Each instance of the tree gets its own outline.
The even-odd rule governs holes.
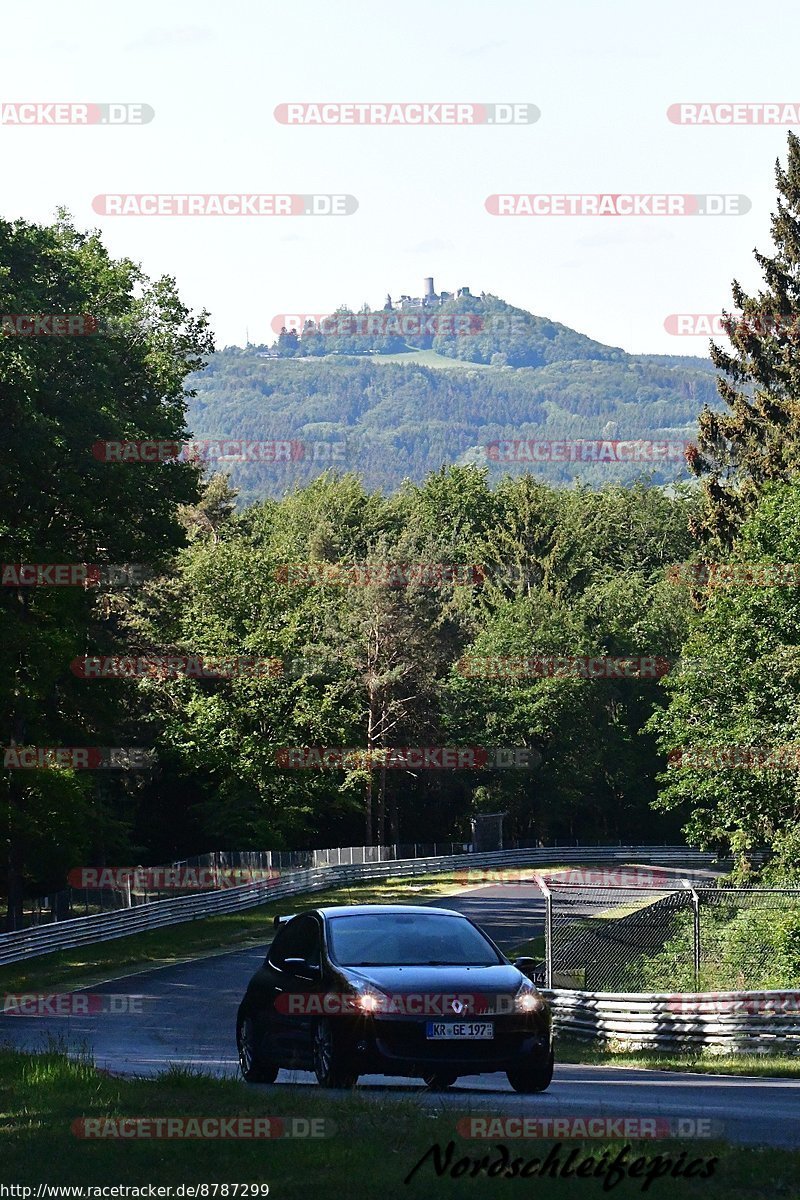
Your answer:
[[[759,505],[741,527],[730,571],[745,563],[750,571],[764,563],[762,582],[748,583],[744,572],[727,583],[724,571],[710,578],[684,647],[682,669],[664,680],[669,704],[657,710],[648,724],[658,735],[661,752],[673,760],[665,773],[658,807],[687,814],[686,833],[696,845],[730,850],[744,861],[750,852],[783,844],[796,859],[797,839],[791,844],[800,815],[800,595],[795,574],[800,557],[800,486],[795,483],[768,487]],[[791,564],[782,584],[773,564]],[[761,757],[775,750],[781,753],[771,760]]]
[[[386,751],[392,747],[409,745],[421,733],[435,733],[438,727],[437,682],[455,653],[455,625],[444,616],[444,597],[453,587],[447,581],[438,586],[414,581],[413,570],[433,564],[435,570],[440,559],[412,555],[408,539],[402,537],[395,542],[377,542],[359,569],[366,578],[348,597],[337,630],[330,630],[331,653],[336,646],[356,699],[360,701],[366,765],[351,774],[346,783],[364,782],[365,844],[385,843],[387,778]],[[396,787],[391,787],[388,811],[391,841],[399,841],[399,813]],[[397,581],[387,582],[395,569]],[[375,796],[375,772],[379,786]]]
[[[298,354],[300,341],[296,330],[287,330],[285,326],[281,328],[278,339],[277,346],[278,352],[281,357],[294,357]]]
[[[177,444],[186,437],[186,375],[202,366],[213,347],[205,312],[194,315],[182,304],[172,278],[150,281],[131,260],[112,260],[97,233],[81,233],[62,212],[53,226],[0,222],[0,312],[23,314],[82,314],[96,321],[98,332],[79,336],[0,336],[0,398],[5,435],[0,460],[0,562],[9,563],[142,564],[155,571],[166,563],[185,536],[176,508],[197,498],[198,468],[182,462],[105,462],[92,452],[95,442],[145,439]],[[118,744],[133,718],[116,692],[94,693],[71,674],[69,664],[96,636],[110,637],[117,597],[113,591],[91,588],[0,586],[0,621],[3,668],[0,680],[0,724],[4,743],[52,745]],[[4,771],[0,779],[7,846],[8,928],[20,924],[24,884],[45,861],[51,864],[46,886],[54,888],[80,853],[104,852],[103,837],[113,828],[110,844],[118,844],[128,785],[118,777],[92,781],[85,773],[42,771]],[[42,849],[55,830],[64,838],[57,854]]]
[[[711,343],[711,358],[723,375],[718,380],[718,390],[729,411],[720,413],[706,406],[700,415],[697,449],[689,453],[690,468],[703,480],[703,508],[693,523],[693,530],[711,557],[719,557],[732,547],[741,524],[754,509],[767,482],[790,479],[795,473],[800,437],[800,140],[789,132],[786,169],[776,162],[777,208],[770,221],[775,252],[772,256],[753,251],[764,276],[764,290],[750,297],[735,279],[732,285],[733,301],[742,316],[726,313],[723,324],[732,341],[730,351]]]
[[[220,529],[230,518],[234,512],[237,493],[230,485],[228,476],[223,473],[216,473],[203,482],[201,495],[196,505],[182,505],[177,512],[190,537],[208,533],[216,541]]]

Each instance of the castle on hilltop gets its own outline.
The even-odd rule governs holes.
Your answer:
[[[438,307],[450,300],[471,297],[469,286],[459,288],[456,293],[444,292],[437,294],[434,289],[434,277],[425,277],[425,293],[420,297],[413,297],[406,295],[401,295],[397,304],[393,304],[391,295],[387,294],[384,307],[386,311],[417,309],[424,309]]]

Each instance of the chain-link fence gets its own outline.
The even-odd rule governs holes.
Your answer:
[[[697,947],[695,957],[697,991],[786,988],[800,985],[800,889],[726,889],[697,889]],[[685,940],[686,932],[682,930],[678,935]]]
[[[596,991],[654,991],[647,978],[647,964],[656,956],[665,952],[665,946],[681,915],[691,904],[690,892],[566,885],[551,891],[552,915],[547,921],[550,986]]]
[[[546,903],[544,980],[549,987],[605,992],[695,992],[793,988],[800,987],[800,889],[735,888],[685,882],[680,885],[657,879],[618,885],[565,882],[550,878],[543,881]]]

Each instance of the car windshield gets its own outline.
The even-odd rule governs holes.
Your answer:
[[[465,919],[456,915],[384,913],[351,915],[331,918],[329,922],[329,951],[332,959],[342,966],[391,966],[450,965],[491,966],[502,961],[491,945],[479,931]]]

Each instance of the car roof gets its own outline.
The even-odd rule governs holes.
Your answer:
[[[342,916],[354,916],[367,914],[382,915],[432,915],[447,916],[466,919],[462,914],[454,910],[429,906],[390,904],[377,904],[373,905],[349,905],[320,907],[316,911],[325,919]]]

